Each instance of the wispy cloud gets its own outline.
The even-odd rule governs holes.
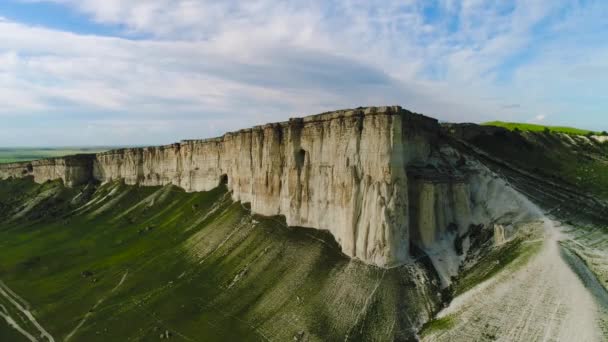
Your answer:
[[[521,105],[519,104],[506,104],[501,106],[503,107],[501,108],[506,109],[517,109],[521,108]]]
[[[608,105],[602,86],[608,71],[608,52],[597,40],[608,5],[599,1],[574,2],[563,0],[496,2],[468,1],[283,1],[257,0],[249,1],[137,0],[26,0],[60,5],[101,26],[117,28],[117,35],[81,34],[19,22],[19,18],[0,19],[0,116],[36,120],[61,119],[66,126],[84,127],[97,145],[114,130],[116,143],[160,143],[187,137],[206,137],[252,124],[343,107],[377,104],[401,104],[411,109],[451,121],[524,120],[540,113],[550,113],[552,119],[566,121],[575,108],[589,110],[591,118]],[[22,144],[17,137],[9,138],[0,127],[0,144]],[[54,135],[39,134],[35,144],[54,143]],[[85,143],[79,135],[73,134],[74,144]],[[60,138],[70,139],[70,132]]]

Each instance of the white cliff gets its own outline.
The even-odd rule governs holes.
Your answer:
[[[74,156],[37,160],[29,162],[20,162],[0,164],[0,179],[28,177],[27,176],[33,177],[37,183],[42,183],[49,180],[61,179],[67,186],[73,186],[82,184],[91,181],[93,160],[90,155],[77,155]]]
[[[252,212],[263,215],[284,215],[289,226],[300,226],[328,230],[333,234],[345,254],[382,267],[403,264],[409,256],[408,204],[406,167],[409,163],[421,161],[430,153],[431,142],[438,133],[438,126],[435,120],[411,113],[398,107],[381,107],[340,111],[291,120],[287,122],[260,126],[227,134],[220,138],[196,141],[184,141],[170,146],[120,150],[97,154],[93,177],[102,181],[122,179],[128,184],[155,185],[174,184],[190,191],[206,191],[218,186],[222,180],[226,181],[234,200],[251,203]]]
[[[265,216],[284,215],[289,226],[300,226],[326,230],[332,233],[346,255],[383,267],[397,266],[409,262],[410,242],[429,249],[445,237],[466,234],[471,224],[490,224],[498,220],[512,217],[523,209],[515,191],[486,169],[471,161],[457,166],[464,157],[450,148],[441,148],[439,125],[437,121],[395,106],[336,111],[228,133],[218,139],[190,140],[166,146],[115,150],[94,155],[60,158],[33,162],[0,165],[0,178],[32,176],[38,182],[60,178],[69,186],[81,184],[91,180],[105,182],[121,180],[130,185],[153,186],[173,184],[189,191],[208,191],[226,182],[235,201],[250,203],[252,212]],[[452,171],[436,171],[450,163]]]
[[[539,219],[542,215],[534,205],[526,198],[509,185],[505,180],[492,172],[480,162],[461,153],[449,146],[443,145],[436,148],[426,161],[426,165],[410,167],[408,175],[409,181],[410,231],[411,242],[422,250],[430,257],[444,287],[450,285],[452,277],[457,276],[461,265],[466,259],[470,243],[470,235],[474,227],[488,231],[488,235],[494,237],[498,245],[509,239],[509,231],[494,227],[504,227],[523,222],[528,222]]]

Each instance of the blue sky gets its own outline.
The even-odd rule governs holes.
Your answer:
[[[459,1],[385,0],[227,1],[183,0],[3,0],[0,7],[0,146],[133,145],[169,143],[180,139],[209,137],[257,124],[335,109],[371,105],[396,104],[446,121],[475,122],[494,120],[533,122],[608,130],[608,1],[581,0]]]

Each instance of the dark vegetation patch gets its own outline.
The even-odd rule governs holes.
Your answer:
[[[1,318],[0,323],[0,341],[15,342],[28,342],[30,341],[26,338],[15,329],[9,326],[5,320]]]
[[[423,338],[428,335],[442,331],[450,330],[455,324],[454,319],[448,316],[447,317],[439,318],[434,319],[426,323],[422,328],[420,334]]]

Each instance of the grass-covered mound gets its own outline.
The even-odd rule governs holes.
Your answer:
[[[519,130],[519,131],[538,132],[545,132],[562,133],[574,135],[602,134],[593,131],[563,126],[552,126],[535,124],[525,123],[517,123],[497,121],[483,123],[482,125],[489,126],[503,127],[512,131]]]
[[[56,181],[40,185],[26,179],[0,182],[0,280],[31,305],[31,310],[38,321],[56,340],[85,341],[143,341],[169,337],[175,340],[201,341],[296,340],[409,340],[436,308],[439,300],[433,278],[421,264],[386,270],[361,264],[342,255],[330,235],[315,230],[285,227],[280,218],[253,217],[245,206],[232,201],[225,187],[202,193],[187,193],[175,187],[135,187],[117,183],[68,189]],[[4,298],[0,302],[23,328],[32,334],[40,334],[35,326],[19,313],[17,307]],[[21,335],[0,320],[0,341],[13,341]]]

